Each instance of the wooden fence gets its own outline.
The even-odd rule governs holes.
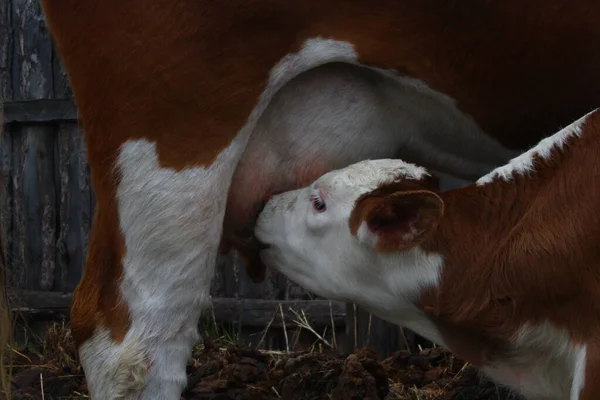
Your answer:
[[[86,247],[94,210],[94,196],[90,184],[85,144],[69,86],[48,34],[38,0],[0,0],[0,91],[5,100],[5,135],[0,144],[0,167],[6,187],[6,198],[3,205],[3,217],[7,233],[8,277],[16,311],[40,316],[44,314],[68,311],[70,297],[82,274]],[[296,317],[289,310],[304,310],[315,330],[322,331],[324,327],[334,325],[340,349],[346,351],[365,345],[375,348],[380,356],[408,345],[415,346],[413,336],[349,304],[327,301],[311,294],[272,271],[264,284],[255,284],[248,279],[236,254],[219,257],[211,291],[213,302],[210,312],[217,322],[238,324],[255,333],[268,325],[279,328]],[[281,334],[273,334],[269,346],[285,347]],[[278,308],[285,318],[273,318]]]

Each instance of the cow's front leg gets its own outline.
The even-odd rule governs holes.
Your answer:
[[[240,151],[235,142],[221,153],[211,165],[178,170],[162,167],[154,143],[141,139],[124,142],[119,149],[111,179],[96,181],[98,201],[84,277],[74,294],[72,313],[72,326],[91,396],[93,400],[130,399],[179,399],[186,382],[186,366],[193,344],[198,338],[197,325],[200,312],[206,307],[220,237],[228,186]]]

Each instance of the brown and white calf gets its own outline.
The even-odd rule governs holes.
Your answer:
[[[71,325],[93,400],[120,398],[177,399],[186,382],[185,365],[197,333],[198,314],[206,308],[218,247],[233,242],[249,261],[248,270],[254,279],[261,280],[265,275],[249,236],[265,194],[299,188],[326,172],[368,158],[400,157],[430,168],[472,179],[508,161],[514,154],[591,107],[600,107],[600,26],[597,22],[600,9],[598,1],[559,2],[544,0],[477,1],[473,0],[405,2],[393,0],[317,1],[230,0],[217,2],[204,0],[41,0],[47,25],[71,85],[86,139],[96,207],[84,274],[72,300]]]
[[[356,302],[381,317],[411,329],[452,351],[481,368],[491,378],[514,389],[529,399],[555,399],[588,400],[597,399],[600,393],[600,146],[600,109],[596,109],[468,187],[445,192],[438,191],[426,169],[403,161],[389,159],[365,161],[325,174],[309,186],[272,197],[258,218],[255,237],[270,247],[260,253],[267,266],[275,268],[297,283],[322,296]]]

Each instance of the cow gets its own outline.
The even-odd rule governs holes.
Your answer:
[[[600,212],[600,107],[588,113],[515,158],[477,180],[474,184],[448,191],[438,191],[435,178],[426,168],[397,159],[365,160],[325,174],[306,187],[272,196],[257,219],[255,237],[265,246],[259,255],[267,267],[278,270],[293,281],[323,297],[353,301],[376,315],[417,332],[473,364],[492,379],[533,400],[597,400],[600,389]]]
[[[599,4],[591,0],[577,2],[537,0],[472,1],[468,0],[405,2],[395,0],[317,1],[288,2],[261,0],[215,2],[204,0],[106,0],[100,1],[40,0],[46,24],[71,87],[86,140],[91,181],[96,202],[83,276],[72,296],[70,323],[92,399],[138,398],[151,399],[178,399],[186,381],[185,366],[198,335],[197,320],[207,305],[217,252],[234,247],[246,259],[248,276],[260,282],[267,273],[258,256],[259,245],[252,236],[254,222],[267,194],[302,187],[325,172],[368,157],[400,157],[469,180],[502,164],[545,133],[600,103]]]

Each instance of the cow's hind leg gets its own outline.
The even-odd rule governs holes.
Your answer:
[[[198,339],[197,324],[200,312],[206,308],[220,235],[228,186],[232,172],[240,152],[235,140],[209,167],[194,167],[178,170],[161,167],[154,143],[142,139],[126,142],[121,146],[116,162],[114,193],[109,195],[100,191],[85,274],[73,297],[72,324],[91,395],[95,400],[128,399],[178,399],[186,381],[186,365],[194,342]]]

